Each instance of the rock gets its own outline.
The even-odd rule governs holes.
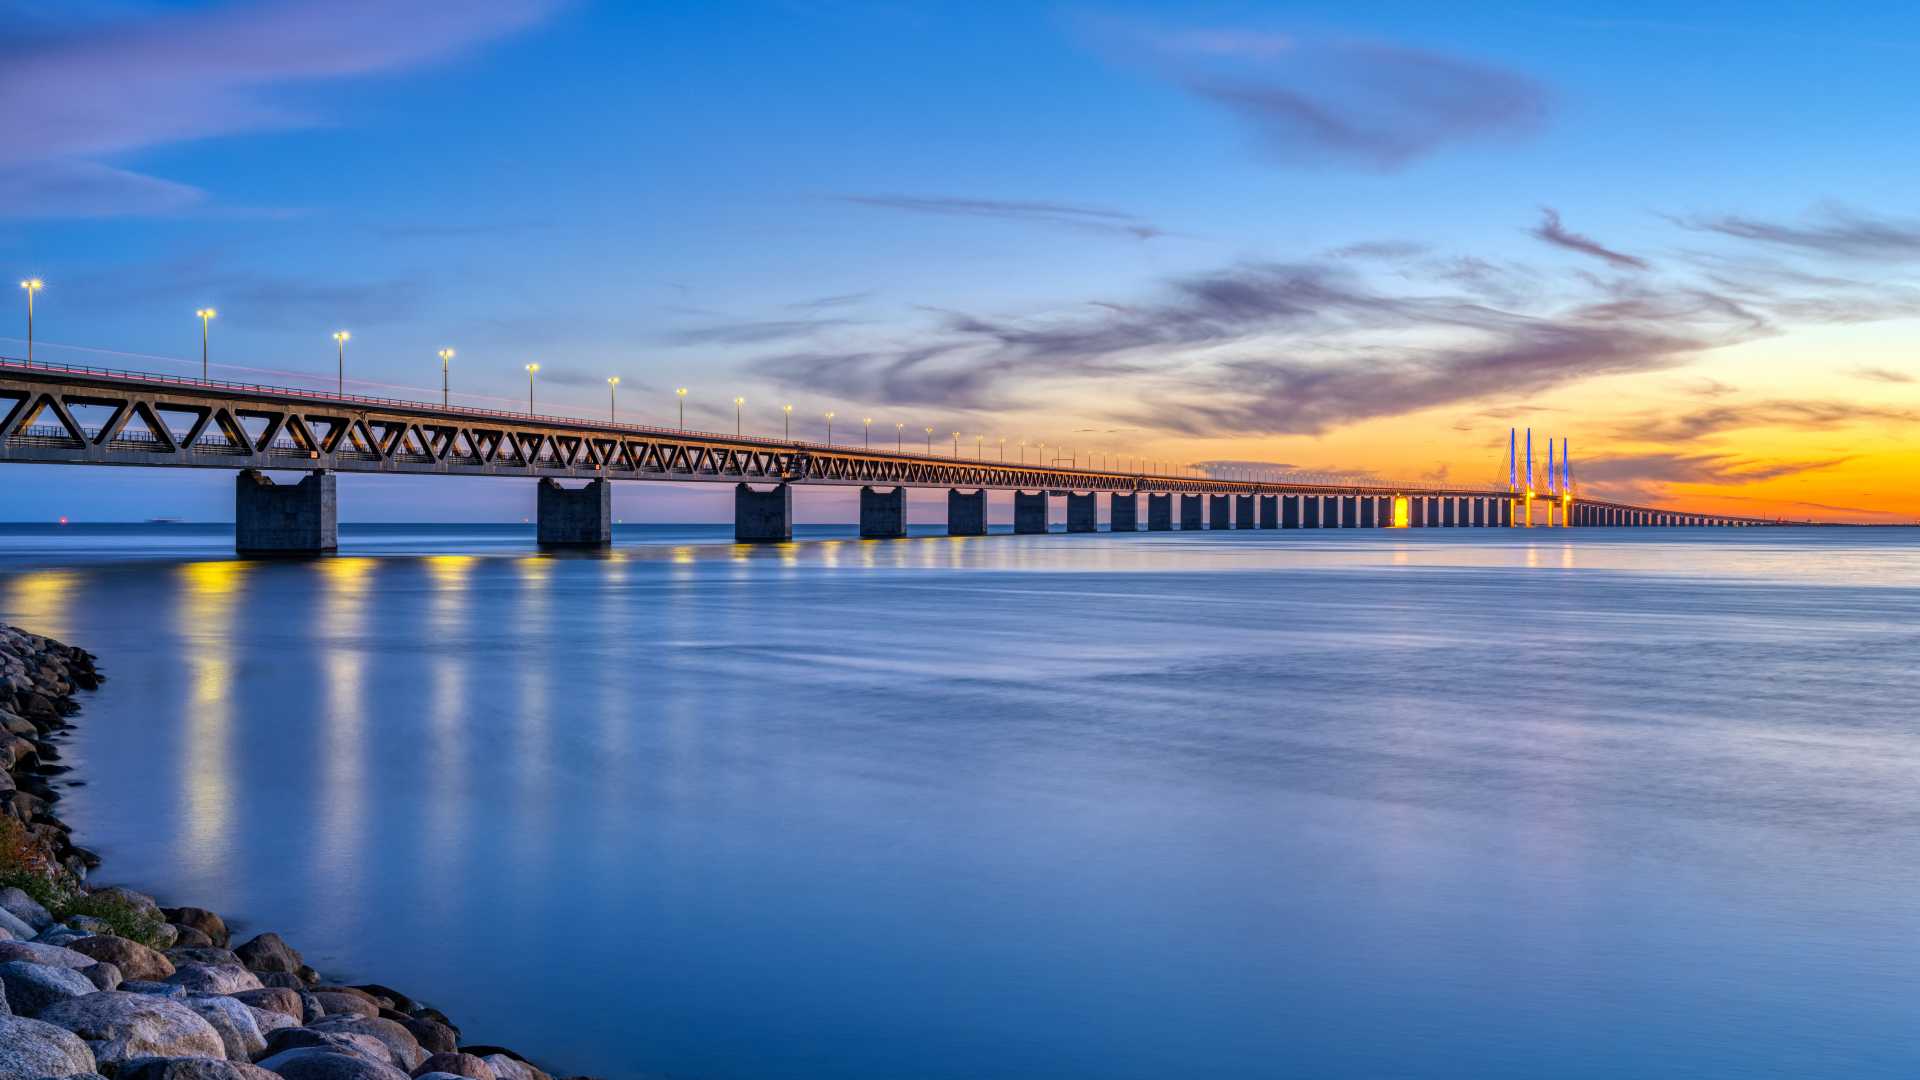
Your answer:
[[[67,946],[70,950],[116,965],[125,977],[151,981],[163,981],[175,973],[175,966],[167,957],[147,946],[123,937],[106,934],[79,939]]]
[[[305,1018],[300,995],[296,990],[274,987],[241,991],[230,995],[245,1004],[256,1008],[277,1011],[299,1022]]]
[[[428,1056],[416,1038],[407,1028],[396,1022],[377,1017],[351,1016],[330,1017],[309,1025],[311,1030],[324,1032],[367,1035],[377,1039],[387,1047],[394,1065],[409,1072]]]
[[[40,1077],[65,1077],[93,1073],[97,1067],[94,1056],[86,1043],[71,1032],[59,1026],[26,1017],[0,1016],[0,1080],[33,1080]]]
[[[406,1013],[412,1013],[417,1006],[415,1002],[406,995],[380,984],[357,984],[353,988],[367,993],[377,999],[385,999],[387,1007]]]
[[[0,905],[0,930],[4,930],[14,940],[28,940],[36,937],[40,930],[24,919],[14,914],[5,905]]]
[[[450,1020],[443,1012],[430,1006],[421,1006],[412,1010],[412,1015],[417,1018],[436,1022],[454,1031],[457,1037],[460,1031],[459,1027]]]
[[[173,999],[185,999],[187,988],[169,983],[138,980],[124,980],[117,989],[126,992],[152,994]]]
[[[532,1074],[524,1063],[504,1054],[492,1054],[481,1058],[495,1073],[498,1080],[534,1080]]]
[[[36,1017],[49,1007],[59,1002],[96,993],[98,989],[89,979],[73,969],[24,961],[10,961],[0,965],[0,984],[4,984],[6,999],[12,1012],[22,1016]]]
[[[310,993],[304,991],[300,993],[304,1018],[303,1022],[309,1024],[325,1016],[326,1010],[323,1004]]]
[[[167,924],[174,930],[174,942],[168,947],[184,947],[201,948],[214,947],[216,943],[203,932],[193,927],[179,924]]]
[[[85,975],[98,990],[117,990],[124,980],[123,974],[116,964],[103,961],[80,970],[80,974]]]
[[[256,975],[264,986],[289,988],[297,991],[306,989],[309,984],[298,975],[281,972],[257,972]]]
[[[460,1080],[459,1074],[439,1071],[420,1071],[413,1074],[415,1080]]]
[[[19,961],[71,968],[77,970],[85,968],[96,962],[93,958],[61,946],[29,941],[0,941],[0,963]]]
[[[104,920],[96,917],[84,915],[75,915],[66,920],[66,924],[89,936],[96,935],[112,935],[114,926]]]
[[[250,1062],[254,1055],[265,1049],[266,1042],[251,1009],[245,1004],[229,996],[190,993],[183,1003],[209,1023],[219,1035],[225,1048],[228,1060],[238,1062]]]
[[[192,929],[206,936],[211,945],[223,948],[230,946],[229,931],[221,916],[206,909],[195,907],[162,908],[162,915],[171,923]]]
[[[298,1020],[278,1011],[251,1006],[247,1006],[254,1016],[257,1025],[264,1036],[280,1028],[299,1026]]]
[[[152,897],[120,886],[111,886],[89,890],[92,897],[114,901],[118,901],[129,907],[156,915],[160,915],[159,905]]]
[[[176,947],[166,951],[167,958],[176,965],[187,963],[222,964],[245,967],[240,958],[230,950],[216,947]]]
[[[179,931],[172,923],[160,923],[152,932],[153,939],[152,947],[158,950],[164,950],[175,947],[178,943]]]
[[[261,988],[260,982],[252,973],[237,965],[225,964],[207,964],[190,962],[178,966],[173,974],[164,981],[184,987],[191,991],[220,994],[230,994],[238,991]]]
[[[397,1021],[414,1036],[423,1050],[430,1054],[456,1051],[458,1044],[458,1034],[448,1026],[420,1017],[407,1017]]]
[[[317,1048],[303,1048],[287,1051],[262,1060],[258,1065],[279,1075],[284,1080],[408,1080],[408,1074],[391,1066],[344,1054],[328,1052]]]
[[[115,1080],[279,1080],[277,1075],[254,1065],[209,1058],[172,1058],[151,1057],[137,1059],[121,1064]]]
[[[417,1078],[431,1072],[447,1073],[473,1080],[497,1080],[497,1075],[486,1061],[473,1055],[459,1052],[439,1052],[431,1055],[416,1068],[413,1075]]]
[[[302,957],[275,933],[267,931],[234,948],[234,952],[242,964],[251,970],[297,974],[304,965]]]
[[[109,991],[103,991],[53,1004],[41,1012],[41,1019],[74,1032],[87,1042],[98,1064],[110,1070],[119,1063],[142,1057],[225,1057],[225,1047],[218,1032],[204,1019],[182,1003],[154,995]]]
[[[67,946],[73,941],[91,935],[87,933],[64,924],[55,924],[40,933],[34,940],[39,943],[63,947]]]
[[[311,967],[303,964],[296,973],[305,985],[309,987],[319,986],[322,980],[318,972]]]
[[[316,990],[309,994],[325,1008],[325,1015],[348,1014],[366,1017],[377,1017],[378,1008],[361,996],[333,991]]]
[[[375,1037],[357,1033],[320,1031],[310,1028],[293,1027],[278,1030],[269,1035],[267,1048],[260,1057],[265,1058],[296,1050],[313,1049],[359,1057],[374,1063],[391,1065],[392,1054],[385,1044]]]

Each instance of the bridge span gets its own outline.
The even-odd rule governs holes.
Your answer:
[[[859,486],[862,537],[905,536],[907,487],[947,488],[949,534],[985,535],[989,491],[1012,491],[1015,533],[1046,533],[1050,498],[1065,498],[1067,532],[1098,532],[1098,497],[1105,494],[1112,531],[1140,531],[1140,496],[1147,496],[1145,530],[1437,527],[1612,526],[1739,526],[1777,524],[1767,519],[1689,513],[1587,499],[1574,492],[1540,493],[1499,488],[1233,480],[1137,471],[1050,466],[711,433],[310,391],[302,389],[0,359],[0,462],[234,469],[236,480],[236,547],[253,552],[326,551],[337,546],[335,475],[340,472],[521,477],[538,482],[538,541],[547,546],[599,546],[611,542],[611,480],[734,483],[737,541],[789,541],[794,488],[807,485]],[[275,483],[266,471],[307,473],[295,483]]]

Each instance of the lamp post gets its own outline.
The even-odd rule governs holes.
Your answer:
[[[896,453],[900,453],[902,449],[904,422],[896,422]]]
[[[926,451],[929,456],[931,455],[931,436],[934,429],[929,426],[924,429],[927,439],[927,446]]]
[[[793,404],[786,404],[782,406],[783,414],[783,436],[787,441],[791,441],[790,425],[793,408]]]
[[[952,433],[953,447],[952,457],[958,460],[958,440],[960,433],[956,431]]]
[[[195,312],[196,316],[202,321],[203,330],[202,339],[202,357],[203,363],[202,378],[203,382],[208,380],[209,372],[208,350],[210,320],[218,314],[214,309],[209,307],[200,309]]]
[[[20,282],[20,287],[26,292],[27,300],[27,359],[30,364],[33,359],[34,321],[34,299],[37,292],[44,288],[43,280],[36,278],[31,278]]]
[[[344,346],[350,339],[350,332],[343,330],[338,330],[332,336],[337,346],[337,395],[344,396]]]
[[[836,414],[832,411],[827,411],[824,415],[826,422],[826,430],[827,432],[826,443],[829,448],[833,445],[832,426],[832,422]]]
[[[610,376],[607,380],[609,387],[610,417],[610,423],[617,423],[617,387],[621,380],[619,376]]]
[[[976,435],[976,459],[984,461],[983,446],[983,435]]]
[[[740,436],[742,432],[742,418],[741,413],[744,403],[744,398],[740,396],[736,396],[733,401],[736,406],[736,437]]]
[[[998,460],[1004,464],[1004,457],[1005,437],[998,438]]]
[[[530,416],[534,414],[534,391],[535,375],[540,369],[540,365],[536,363],[530,363],[524,366],[528,374],[529,386],[529,406],[528,411]]]
[[[870,451],[871,447],[870,430],[872,419],[870,416],[863,419],[863,443],[864,449]]]
[[[684,387],[680,387],[675,390],[678,401],[678,426],[681,431],[685,431],[684,412],[684,403],[688,390]]]
[[[1025,462],[1024,451],[1028,441],[1023,438],[1018,441],[1018,445],[1020,453],[1020,462],[1023,466]]]
[[[443,409],[450,406],[450,386],[449,363],[456,354],[455,350],[450,347],[439,349],[437,354],[442,361],[443,377]]]

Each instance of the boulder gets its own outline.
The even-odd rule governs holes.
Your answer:
[[[174,932],[174,940],[169,947],[209,948],[215,946],[215,942],[203,932],[193,927],[179,924],[168,924]]]
[[[391,1064],[392,1054],[384,1043],[374,1037],[357,1033],[321,1031],[306,1027],[290,1027],[277,1030],[269,1034],[266,1048],[260,1056],[264,1058],[295,1050],[315,1049],[361,1057],[374,1063]]]
[[[171,923],[192,929],[206,936],[212,945],[225,948],[230,944],[229,931],[221,916],[206,909],[195,907],[164,908],[161,913]]]
[[[172,948],[179,944],[179,929],[170,923],[160,923],[152,930],[152,947],[159,950],[164,950]]]
[[[387,1049],[395,1066],[409,1072],[428,1056],[412,1033],[398,1023],[378,1017],[350,1016],[329,1016],[309,1025],[310,1030],[321,1032],[368,1036],[379,1040]]]
[[[325,1015],[348,1014],[366,1017],[378,1017],[378,1008],[363,997],[335,991],[315,990],[308,995],[320,1003],[325,1009]]]
[[[257,1025],[264,1036],[280,1028],[298,1026],[300,1022],[296,1019],[278,1011],[251,1006],[247,1006],[254,1016]]]
[[[187,992],[186,988],[171,983],[136,980],[123,980],[117,989],[121,991],[157,995],[173,999],[184,999]]]
[[[304,965],[302,957],[275,933],[267,931],[235,947],[233,951],[242,963],[251,970],[297,974]]]
[[[16,940],[30,940],[40,932],[40,928],[34,926],[24,919],[16,915],[4,905],[0,905],[0,931],[5,931],[9,938]]]
[[[85,975],[98,990],[117,990],[124,980],[123,974],[115,964],[103,961],[80,970],[80,974]]]
[[[280,1012],[298,1022],[305,1020],[300,993],[286,988],[268,987],[259,989],[242,991],[230,995],[248,1006]]]
[[[123,937],[106,934],[79,939],[66,946],[71,950],[117,966],[124,977],[152,981],[163,981],[175,973],[175,966],[168,958],[152,948]]]
[[[297,974],[281,972],[256,972],[256,976],[264,986],[289,988],[297,991],[307,989],[309,984]]]
[[[242,1002],[227,996],[189,993],[184,1001],[185,1005],[206,1020],[220,1036],[229,1061],[250,1062],[256,1054],[265,1049],[266,1041],[250,1008]]]
[[[253,1065],[209,1058],[172,1058],[150,1057],[122,1063],[115,1080],[279,1080],[278,1075]]]
[[[85,976],[73,969],[22,961],[10,961],[0,965],[0,985],[4,985],[6,999],[12,1012],[22,1016],[35,1017],[51,1005],[97,992],[98,988]]]
[[[227,964],[209,964],[189,962],[177,966],[175,972],[164,981],[184,987],[191,991],[219,994],[231,994],[238,991],[262,988],[260,982],[252,973],[237,965]]]
[[[353,988],[367,993],[377,999],[384,999],[387,1006],[398,1011],[410,1013],[417,1007],[415,1002],[405,994],[380,984],[357,984]]]
[[[492,1054],[481,1058],[494,1072],[498,1080],[534,1080],[533,1075],[525,1063],[504,1054]]]
[[[261,1067],[277,1074],[284,1080],[409,1080],[407,1073],[388,1065],[358,1057],[317,1048],[300,1048],[273,1055],[258,1062]]]
[[[129,907],[156,915],[160,915],[159,905],[152,897],[120,886],[111,886],[88,890],[93,897],[113,901],[117,901]]]
[[[472,1080],[497,1080],[497,1075],[489,1064],[482,1059],[470,1054],[458,1052],[439,1052],[431,1055],[417,1067],[413,1074],[415,1079],[432,1072],[448,1073]]]
[[[73,1032],[87,1043],[99,1065],[110,1070],[119,1063],[142,1057],[225,1057],[226,1051],[220,1035],[206,1020],[182,1003],[155,995],[109,991],[101,991],[54,1004],[43,1010],[39,1018]]]
[[[245,967],[238,955],[227,949],[216,947],[176,947],[166,952],[168,959],[177,965],[184,963],[222,964]]]
[[[0,963],[19,961],[71,968],[77,970],[86,968],[96,962],[94,958],[61,946],[31,941],[0,941]]]
[[[458,1044],[458,1033],[446,1025],[420,1017],[407,1017],[397,1021],[413,1035],[423,1050],[430,1054],[456,1051]]]
[[[33,1080],[40,1077],[65,1077],[95,1073],[97,1065],[91,1050],[82,1039],[62,1027],[26,1017],[0,1016],[0,1080]]]

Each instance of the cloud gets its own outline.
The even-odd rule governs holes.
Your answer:
[[[228,4],[210,11],[147,11],[114,17],[95,10],[54,23],[7,19],[14,32],[0,38],[0,100],[19,105],[0,111],[0,190],[38,192],[43,198],[30,213],[87,215],[172,213],[205,199],[197,189],[108,167],[107,160],[137,151],[182,141],[310,126],[320,119],[275,96],[273,90],[290,84],[390,72],[442,59],[539,21],[556,8],[559,0],[496,0],[486,4],[433,0],[396,5],[379,0],[339,0],[325,5],[278,0],[262,4]],[[9,201],[0,213],[21,215],[22,204]]]
[[[1796,430],[1829,430],[1863,422],[1880,422],[1902,424],[1920,422],[1920,412],[1892,407],[1837,401],[1771,400],[1711,407],[1677,415],[1648,416],[1619,426],[1616,437],[1649,442],[1686,442],[1727,431],[1760,428],[1780,428]]]
[[[1861,261],[1900,262],[1920,259],[1920,223],[1908,220],[1872,216],[1843,208],[1827,207],[1807,222],[1792,224],[1740,216],[1675,219],[1685,227],[1809,254]]]
[[[1576,462],[1577,473],[1582,482],[1602,485],[1626,483],[1741,485],[1835,467],[1854,459],[1853,455],[1806,460],[1763,460],[1727,454],[1649,453],[1651,454],[1609,456]]]
[[[855,305],[872,297],[874,292],[869,290],[860,292],[813,297],[785,305],[790,309],[811,310]]]
[[[1427,253],[1430,249],[1424,244],[1399,241],[1368,241],[1354,243],[1330,249],[1325,254],[1328,258],[1343,259],[1370,259],[1393,260],[1410,258]]]
[[[816,319],[812,320],[764,320],[719,324],[677,331],[667,335],[669,341],[683,345],[721,344],[740,345],[761,344],[779,340],[811,335],[825,329],[856,324],[849,320],[837,319]]]
[[[1533,78],[1500,67],[1440,52],[1379,42],[1322,39],[1240,28],[1191,29],[1093,16],[1078,19],[1079,30],[1110,54],[1142,65],[1191,94],[1241,120],[1268,154],[1291,164],[1338,164],[1390,172],[1456,144],[1528,135],[1541,128],[1549,111],[1551,94]]]
[[[1916,381],[1914,376],[1890,369],[1874,367],[1858,367],[1848,372],[1855,377],[1869,381],[1899,384],[1908,384]]]
[[[1586,236],[1564,229],[1559,212],[1550,207],[1542,207],[1542,222],[1528,233],[1549,244],[1600,259],[1617,268],[1639,270],[1647,270],[1650,266],[1645,260],[1606,247]]]
[[[1047,201],[998,200],[947,196],[880,195],[841,195],[841,201],[864,206],[926,214],[979,218],[1121,235],[1143,240],[1165,235],[1163,230],[1128,213],[1102,208]]]

